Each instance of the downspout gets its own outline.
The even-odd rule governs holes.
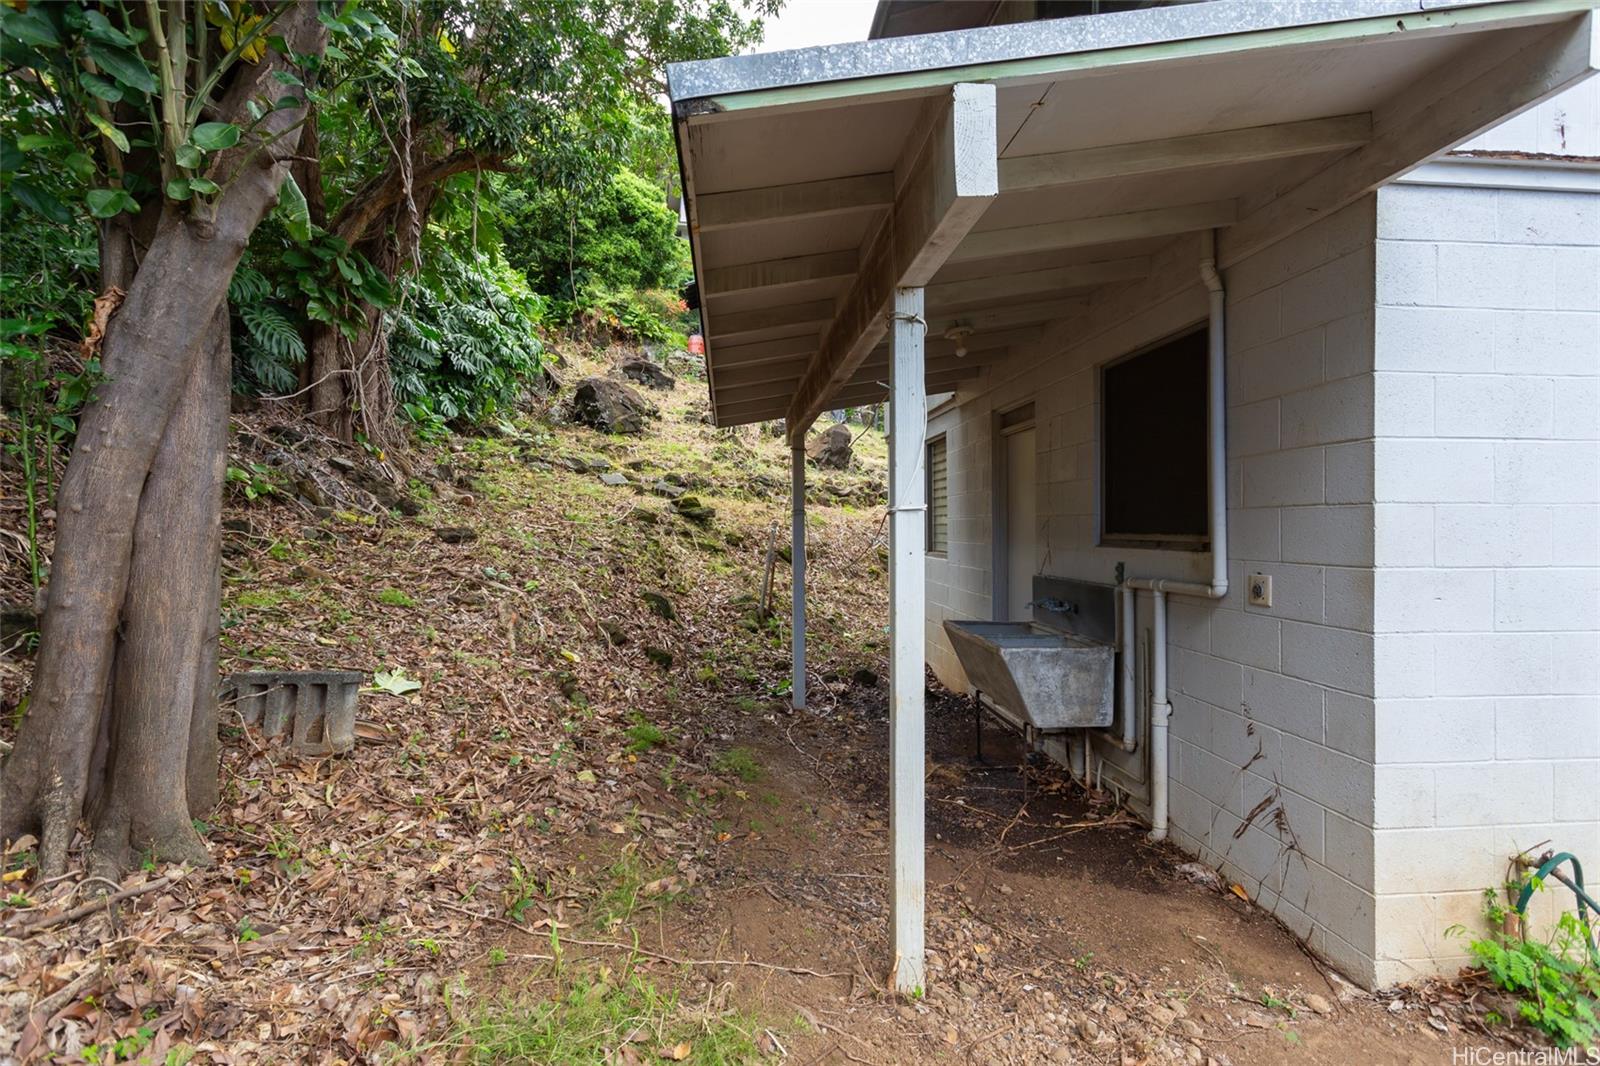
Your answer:
[[[1167,688],[1167,637],[1166,598],[1170,593],[1219,600],[1228,593],[1227,493],[1226,488],[1225,288],[1216,266],[1214,232],[1203,233],[1200,275],[1209,295],[1208,349],[1208,468],[1212,570],[1209,584],[1160,578],[1131,578],[1125,583],[1124,606],[1126,610],[1133,589],[1151,589],[1153,602],[1153,628],[1150,713],[1151,840],[1164,840],[1168,833],[1168,737],[1171,708]],[[1123,665],[1124,678],[1130,672],[1127,664]],[[1124,738],[1130,729],[1125,719]]]

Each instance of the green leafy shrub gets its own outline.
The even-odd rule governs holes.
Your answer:
[[[312,322],[321,322],[336,328],[346,340],[354,340],[365,323],[365,304],[384,309],[394,303],[394,289],[380,270],[341,239],[308,224],[303,227],[281,217],[282,209],[259,228],[245,257],[236,270],[229,289],[236,386],[247,392],[286,393],[296,390],[307,354],[306,341]]]
[[[686,346],[686,336],[695,318],[677,293],[665,290],[612,290],[598,289],[582,292],[578,301],[564,301],[554,305],[554,318],[581,333],[603,332],[622,335],[639,341],[659,343],[681,349]]]
[[[402,282],[404,295],[389,332],[390,363],[402,409],[425,437],[442,432],[445,422],[474,423],[485,421],[511,404],[528,378],[541,366],[543,347],[538,334],[546,302],[530,290],[524,278],[505,263],[479,253],[458,253],[441,242],[427,251],[420,275]]]
[[[585,294],[677,287],[689,274],[688,244],[677,235],[677,216],[666,204],[663,189],[626,169],[618,169],[592,196],[555,188],[520,187],[509,191],[504,204],[506,245],[511,264],[523,270],[536,290],[581,304]]]
[[[1546,940],[1504,933],[1508,913],[1493,889],[1485,890],[1485,917],[1491,929],[1489,936],[1472,940],[1468,949],[1497,987],[1517,997],[1519,1017],[1563,1047],[1585,1047],[1600,1041],[1600,970],[1590,956],[1592,950],[1589,934],[1573,912],[1563,912]],[[1456,926],[1451,932],[1465,936],[1465,931]]]

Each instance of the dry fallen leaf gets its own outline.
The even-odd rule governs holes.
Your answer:
[[[659,1057],[672,1061],[682,1061],[688,1058],[692,1052],[691,1045],[685,1040],[675,1045],[661,1049]]]
[[[1242,900],[1249,902],[1250,898],[1246,890],[1240,885],[1236,883],[1231,883],[1229,887],[1230,892],[1238,897]]]

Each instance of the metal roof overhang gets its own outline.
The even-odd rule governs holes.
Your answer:
[[[793,436],[825,409],[875,402],[886,396],[885,324],[894,285],[926,286],[928,392],[948,391],[1052,325],[1075,317],[1101,290],[1139,280],[1162,245],[1200,230],[1215,230],[1224,267],[1314,222],[1406,171],[1594,73],[1600,53],[1594,0],[1524,0],[1472,5],[1325,0],[1321,2],[1219,2],[884,40],[674,65],[668,73],[706,339],[712,413],[718,426],[787,418]],[[962,131],[993,129],[995,159],[987,195],[962,198]],[[974,127],[963,100],[990,110]]]

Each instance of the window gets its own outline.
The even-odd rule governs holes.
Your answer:
[[[931,553],[945,553],[948,547],[948,525],[949,509],[947,447],[945,436],[940,436],[929,441],[927,445],[927,494],[928,498],[927,551]]]
[[[1207,418],[1207,339],[1204,327],[1171,339],[1105,367],[1101,374],[1101,544],[1205,550],[1208,538]]]

